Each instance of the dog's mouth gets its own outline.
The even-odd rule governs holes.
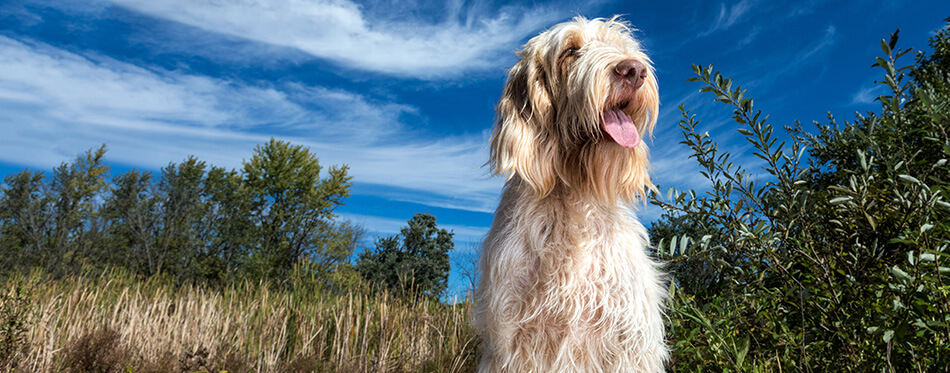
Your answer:
[[[626,100],[617,105],[604,111],[601,126],[604,131],[618,144],[628,148],[632,148],[638,145],[641,139],[639,132],[631,117],[625,113],[622,109],[629,105],[630,101]]]

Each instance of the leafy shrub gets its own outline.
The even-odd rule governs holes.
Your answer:
[[[693,66],[703,90],[733,108],[733,119],[764,165],[765,178],[734,163],[707,134],[698,132],[699,120],[681,105],[684,139],[712,186],[707,193],[670,191],[665,202],[655,195],[652,201],[668,212],[651,230],[658,242],[657,254],[668,259],[674,280],[671,336],[674,352],[673,370],[692,371],[948,371],[950,352],[950,207],[948,200],[950,144],[947,119],[950,114],[950,38],[946,27],[932,36],[933,55],[918,54],[916,65],[898,67],[898,60],[910,51],[896,49],[897,33],[880,45],[884,54],[873,66],[884,70],[883,84],[890,92],[879,97],[882,112],[863,115],[841,126],[829,115],[829,125],[818,125],[816,134],[806,132],[801,123],[787,128],[784,142],[743,89],[711,67]]]

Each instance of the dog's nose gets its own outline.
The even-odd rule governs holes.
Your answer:
[[[636,89],[642,86],[647,75],[647,70],[646,65],[637,60],[629,59],[620,62],[615,68],[615,71],[619,79],[629,85],[633,88]]]

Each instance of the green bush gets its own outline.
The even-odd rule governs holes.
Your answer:
[[[833,117],[811,134],[800,124],[786,127],[784,136],[776,133],[745,91],[711,67],[693,66],[703,90],[731,107],[740,133],[749,141],[768,175],[754,174],[731,160],[706,133],[699,132],[699,120],[681,105],[684,139],[712,187],[706,192],[670,190],[665,200],[653,195],[652,201],[668,211],[651,229],[658,255],[668,260],[672,279],[671,341],[674,354],[671,370],[684,371],[948,371],[950,364],[950,207],[948,195],[950,144],[947,119],[950,114],[950,36],[946,27],[931,37],[932,55],[917,54],[916,64],[898,67],[898,60],[910,50],[896,50],[897,32],[880,44],[884,55],[873,66],[884,70],[883,84],[890,92],[878,97],[882,109],[839,126]]]

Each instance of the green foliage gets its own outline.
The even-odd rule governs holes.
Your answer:
[[[98,206],[98,196],[110,189],[105,179],[109,168],[101,163],[107,149],[103,146],[96,150],[90,150],[70,164],[64,163],[55,169],[49,182],[44,184],[42,173],[25,170],[4,179],[4,186],[0,200],[0,232],[3,236],[0,240],[0,252],[5,254],[7,268],[28,268],[32,266],[49,267],[51,274],[60,275],[80,269],[86,256],[98,241],[101,222],[96,213]]]
[[[427,213],[417,213],[408,222],[408,226],[401,229],[401,234],[382,238],[377,241],[375,251],[365,251],[360,253],[356,268],[366,281],[377,284],[398,294],[409,295],[424,294],[434,298],[440,297],[446,288],[450,267],[448,252],[455,248],[452,239],[453,233],[437,227],[435,217]]]
[[[100,211],[105,221],[104,233],[107,238],[103,243],[104,250],[103,255],[99,258],[103,266],[118,265],[126,266],[140,273],[145,273],[150,269],[147,259],[152,250],[153,240],[153,232],[157,225],[159,199],[153,196],[155,192],[151,182],[152,175],[147,172],[140,172],[133,170],[116,177],[113,181],[114,187],[113,193],[107,197]]]
[[[702,89],[733,108],[733,118],[763,164],[766,178],[751,173],[731,161],[729,153],[720,151],[708,134],[698,132],[699,121],[681,106],[684,138],[713,187],[706,193],[670,191],[666,202],[654,195],[653,202],[669,211],[651,230],[659,244],[655,252],[671,260],[672,332],[675,370],[694,371],[944,371],[950,362],[950,285],[950,250],[950,205],[948,201],[950,142],[947,132],[950,47],[946,28],[931,38],[932,56],[917,55],[917,66],[897,66],[897,60],[909,51],[896,49],[897,35],[880,44],[884,55],[873,66],[885,70],[883,84],[891,93],[880,96],[881,114],[858,115],[854,123],[819,125],[816,134],[807,133],[800,124],[786,129],[790,143],[783,142],[743,90],[711,67],[693,66]]]
[[[296,266],[312,271],[314,276],[327,278],[326,285],[334,288],[353,283],[354,271],[345,265],[362,237],[362,229],[345,221],[337,221],[333,211],[349,195],[350,181],[346,166],[330,168],[325,178],[320,177],[321,168],[316,157],[303,147],[273,140],[257,148],[241,172],[210,166],[194,157],[163,167],[159,174],[134,170],[117,175],[108,182],[108,167],[104,165],[105,147],[88,151],[71,163],[60,165],[48,179],[42,172],[24,171],[5,177],[0,193],[0,273],[23,272],[38,269],[53,277],[101,272],[110,268],[125,267],[142,276],[163,276],[179,283],[198,282],[221,284],[244,278],[285,281]],[[332,274],[346,268],[347,274]]]
[[[68,271],[81,266],[84,253],[88,252],[97,240],[99,220],[96,214],[97,204],[96,197],[101,193],[108,190],[106,175],[110,168],[102,163],[106,150],[104,145],[95,151],[89,150],[72,164],[64,163],[54,170],[50,187],[52,194],[52,231],[48,238],[47,248],[37,257],[41,266],[62,269]]]
[[[10,175],[4,179],[2,193],[0,197],[0,263],[5,269],[20,270],[30,267],[31,259],[39,256],[46,247],[50,213],[47,208],[49,191],[43,181],[43,173],[25,170],[18,173]]]
[[[250,200],[250,213],[253,231],[248,266],[249,271],[260,270],[259,277],[269,279],[285,279],[297,261],[307,257],[313,262],[332,263],[349,257],[360,235],[348,225],[334,226],[328,221],[334,217],[333,211],[349,193],[351,183],[346,166],[329,168],[327,179],[320,179],[321,167],[316,157],[303,147],[272,139],[267,144],[257,147],[252,158],[244,163],[244,180]]]

